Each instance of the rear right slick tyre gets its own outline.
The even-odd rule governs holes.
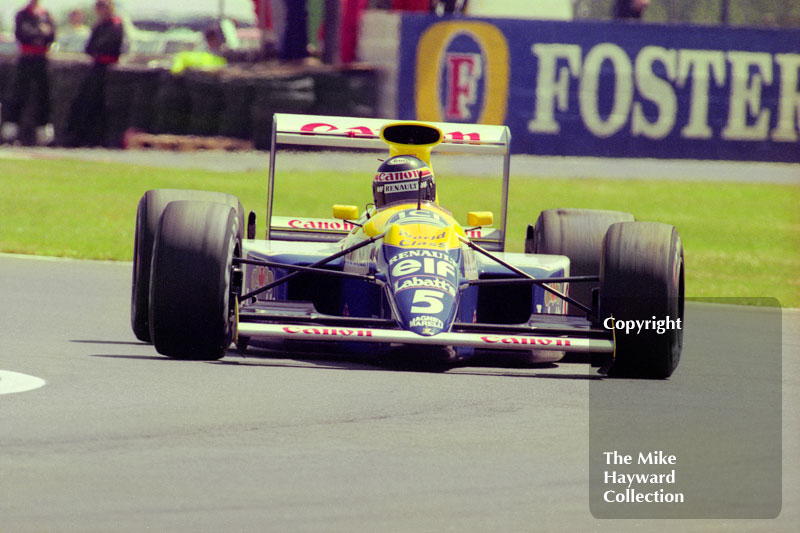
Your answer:
[[[608,230],[603,243],[603,254],[601,266],[599,303],[600,317],[604,327],[620,326],[626,321],[641,321],[642,327],[629,330],[614,328],[615,354],[608,376],[653,379],[666,379],[672,374],[679,362],[683,343],[684,293],[684,257],[681,239],[673,226],[655,222],[625,222],[613,224]]]
[[[139,201],[136,219],[133,259],[131,301],[131,326],[136,338],[144,342],[151,342],[149,323],[149,300],[150,270],[155,233],[162,214],[169,202],[184,200],[217,202],[228,205],[238,210],[240,218],[240,228],[243,226],[244,211],[240,201],[235,196],[221,192],[174,189],[157,189],[147,191]],[[243,229],[239,231],[241,239]]]
[[[179,201],[169,203],[163,213],[156,234],[153,255],[150,288],[150,335],[157,351],[172,358],[202,360],[216,360],[224,355],[233,339],[235,326],[232,311],[231,278],[232,260],[239,247],[239,218],[235,210],[229,206],[218,203]]]

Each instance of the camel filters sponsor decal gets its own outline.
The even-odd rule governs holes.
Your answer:
[[[448,250],[436,250],[427,248],[411,249],[384,243],[383,250],[389,270],[390,289],[393,294],[400,320],[403,328],[423,336],[430,336],[448,330],[454,319],[458,303],[458,286],[460,249]]]

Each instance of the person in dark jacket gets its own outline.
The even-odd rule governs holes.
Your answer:
[[[282,39],[281,44],[280,58],[285,61],[300,62],[309,57],[308,46],[308,13],[306,4],[306,0],[284,0],[286,15],[286,22]]]
[[[2,125],[0,127],[0,141],[11,143],[15,141],[19,134],[19,124],[28,99],[34,107],[32,111],[35,122],[37,143],[50,144],[53,138],[53,127],[50,123],[50,111],[49,86],[47,68],[47,54],[55,36],[55,25],[51,16],[43,7],[39,6],[39,0],[30,0],[26,6],[15,15],[15,35],[19,45],[20,54],[17,63],[15,80],[10,101],[3,107]]]
[[[613,11],[613,18],[616,20],[620,20],[641,19],[645,10],[650,5],[650,0],[615,0]]]
[[[71,107],[68,128],[69,143],[73,146],[96,146],[105,144],[106,124],[105,86],[108,68],[118,62],[124,37],[124,32],[121,19],[115,15],[113,0],[98,0],[95,4],[97,19],[84,51],[93,58],[93,63]]]

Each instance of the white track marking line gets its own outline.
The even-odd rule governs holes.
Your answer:
[[[26,254],[0,252],[0,258],[38,261],[49,262],[57,262],[78,263],[80,262],[98,264],[103,264],[122,265],[128,267],[132,266],[132,261],[100,260],[50,256],[46,256]]]
[[[24,392],[36,389],[46,384],[46,380],[33,376],[15,372],[0,370],[0,395],[5,394]]]

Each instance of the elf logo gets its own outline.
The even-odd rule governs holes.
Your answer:
[[[419,120],[494,124],[503,124],[505,120],[508,92],[509,66],[509,51],[505,37],[497,27],[487,22],[477,21],[447,21],[436,23],[427,28],[421,37],[417,47],[415,92],[416,114]]]

